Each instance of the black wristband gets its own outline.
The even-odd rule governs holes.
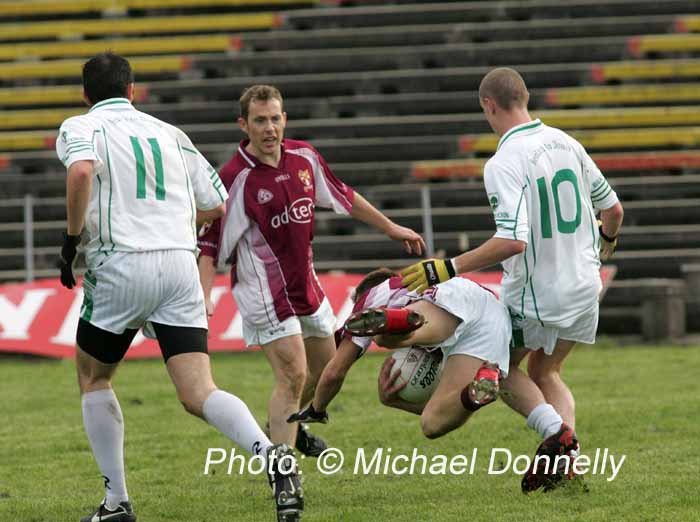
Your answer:
[[[77,247],[80,244],[81,240],[81,236],[80,234],[76,235],[71,235],[66,232],[64,232],[64,243],[73,247]]]
[[[602,238],[606,241],[610,243],[612,243],[617,239],[617,235],[612,237],[608,236],[604,233],[602,227],[602,223],[599,227],[599,233]]]
[[[451,259],[446,259],[445,261],[445,265],[448,273],[451,277],[455,277],[456,273],[453,263]]]

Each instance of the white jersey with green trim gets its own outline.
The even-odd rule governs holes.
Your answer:
[[[93,160],[94,170],[92,191],[86,215],[87,243],[85,249],[88,267],[93,267],[112,252],[137,252],[174,249],[197,250],[196,209],[208,210],[222,204],[228,196],[215,170],[195,148],[185,133],[173,126],[137,110],[124,98],[111,98],[96,104],[86,114],[69,118],[62,123],[56,143],[56,152],[66,168],[81,160]]]
[[[599,235],[595,210],[610,208],[618,202],[617,196],[582,145],[561,130],[544,125],[539,119],[511,128],[500,140],[496,153],[487,163],[484,170],[485,187],[495,219],[497,231],[494,237],[519,240],[528,243],[525,252],[503,261],[502,299],[514,315],[539,321],[544,325],[567,327],[581,314],[596,303],[601,288],[599,250]]]

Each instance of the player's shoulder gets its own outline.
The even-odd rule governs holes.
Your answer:
[[[84,114],[72,116],[68,118],[63,121],[60,127],[62,129],[68,129],[93,128],[99,125],[99,120],[89,113]]]
[[[300,140],[296,140],[285,138],[283,141],[285,150],[293,150],[308,149],[316,152],[315,148],[312,145],[305,141]]]
[[[284,147],[287,152],[305,157],[312,156],[316,158],[322,158],[321,154],[309,143],[305,141],[288,139],[284,138]]]
[[[251,167],[248,163],[244,161],[240,154],[235,154],[230,160],[218,169],[219,176],[226,187],[228,188],[233,184],[234,180],[250,171]]]

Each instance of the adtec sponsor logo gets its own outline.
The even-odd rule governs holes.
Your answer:
[[[312,222],[313,216],[313,210],[314,206],[312,198],[304,197],[296,200],[290,206],[285,208],[281,213],[272,217],[271,222],[272,227],[276,229],[283,225],[289,224],[290,222],[303,224]]]

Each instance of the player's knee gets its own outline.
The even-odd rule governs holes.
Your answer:
[[[301,395],[308,375],[306,368],[299,366],[291,366],[284,369],[280,374],[278,380],[278,384],[289,398],[298,399]]]
[[[435,415],[427,414],[424,412],[421,416],[421,428],[425,437],[429,439],[435,439],[444,435],[448,431],[446,427]]]
[[[531,379],[540,387],[560,380],[559,369],[550,367],[551,368],[529,368],[528,373]]]

